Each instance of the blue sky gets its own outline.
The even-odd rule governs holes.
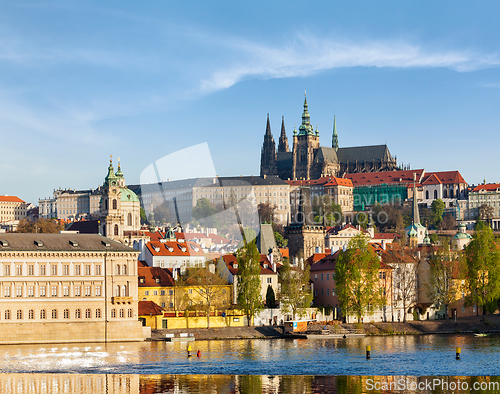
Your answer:
[[[386,143],[399,162],[430,171],[459,170],[469,183],[500,182],[497,160],[500,122],[500,39],[498,19],[500,8],[499,2],[421,1],[164,1],[130,2],[3,1],[0,6],[0,194],[16,195],[31,203],[51,195],[54,188],[97,188],[105,176],[110,154],[120,158],[127,183],[138,183],[141,172],[150,164],[181,149],[207,141],[218,175],[258,175],[267,112],[276,141],[283,115],[290,142],[293,127],[300,124],[305,89],[313,125],[319,128],[322,145],[331,146],[332,123],[336,114],[340,147]],[[171,167],[171,179],[184,177],[185,162],[198,159],[186,157]],[[200,160],[200,176],[210,166]]]

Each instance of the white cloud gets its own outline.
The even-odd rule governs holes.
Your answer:
[[[270,46],[242,40],[236,40],[226,43],[228,50],[235,51],[233,59],[238,59],[212,72],[210,76],[202,80],[199,87],[202,93],[208,93],[227,88],[247,78],[261,78],[265,79],[276,78],[301,77],[336,68],[356,67],[433,68],[450,68],[460,72],[471,71],[482,68],[500,65],[500,57],[491,55],[482,55],[471,51],[455,50],[433,50],[422,46],[399,41],[371,41],[360,43],[356,43],[331,39],[321,39],[304,34],[299,36],[291,43],[282,47]]]

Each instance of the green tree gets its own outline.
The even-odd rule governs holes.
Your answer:
[[[271,285],[268,285],[268,286],[266,294],[266,304],[267,308],[275,308],[276,304],[275,298],[275,294],[273,289]]]
[[[479,212],[478,217],[479,219],[488,223],[490,223],[490,221],[493,217],[494,213],[494,208],[486,204],[482,204],[479,208]]]
[[[461,295],[462,285],[461,281],[464,276],[464,271],[463,262],[460,255],[451,252],[448,245],[444,244],[445,245],[432,247],[429,251],[428,261],[430,270],[428,289],[428,293],[433,302],[440,306],[444,306],[446,313],[446,318],[449,319],[448,308],[451,303],[459,299]]]
[[[140,220],[141,224],[144,224],[148,222],[147,220],[146,213],[143,207],[141,205],[140,210]]]
[[[237,287],[237,300],[238,304],[243,310],[246,316],[247,316],[248,326],[252,325],[253,318],[262,308],[261,290],[260,269],[260,256],[254,240],[245,246],[239,249],[237,255],[238,266]]]
[[[274,234],[276,243],[279,249],[280,248],[286,248],[288,245],[288,239],[284,238],[279,232],[275,231]]]
[[[207,226],[212,227],[218,227],[218,223],[216,218],[214,216],[217,212],[216,208],[211,205],[210,201],[206,198],[201,198],[197,200],[196,205],[192,210],[192,214],[193,218],[197,220],[201,223]]]
[[[443,215],[445,211],[445,204],[441,199],[437,199],[432,202],[431,206],[431,210],[430,219],[432,224],[435,228],[439,228],[441,223],[443,220]]]
[[[482,221],[478,220],[475,232],[472,240],[465,249],[466,263],[467,268],[466,285],[468,292],[466,299],[468,305],[476,304],[483,309],[483,315],[486,314],[486,305],[497,299],[500,295],[500,252],[497,245],[496,245],[492,229]]]
[[[350,240],[348,248],[345,252],[341,252],[338,259],[334,275],[337,293],[340,305],[346,317],[351,314],[355,314],[359,323],[364,313],[370,313],[369,307],[380,306],[384,304],[383,290],[379,284],[379,275],[380,263],[378,257],[364,236],[358,235]]]
[[[310,266],[305,262],[301,263],[302,266],[296,267],[291,266],[289,259],[285,258],[279,273],[279,279],[281,286],[281,290],[279,296],[280,304],[282,307],[283,311],[292,313],[294,321],[296,315],[301,317],[305,315],[306,311],[306,308],[310,307],[313,299],[310,283]]]

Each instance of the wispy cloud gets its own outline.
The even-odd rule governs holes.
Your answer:
[[[337,68],[355,67],[432,68],[449,68],[461,72],[471,71],[482,68],[500,65],[500,57],[496,55],[483,55],[472,51],[431,49],[424,46],[398,41],[370,41],[359,43],[329,39],[323,39],[304,34],[299,36],[289,44],[281,46],[271,46],[243,40],[236,40],[226,43],[228,50],[233,50],[235,54],[234,60],[214,71],[206,78],[201,81],[199,88],[202,93],[208,93],[227,88],[245,79],[252,78],[270,79],[275,78],[302,77]]]

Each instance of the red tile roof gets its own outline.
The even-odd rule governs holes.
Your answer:
[[[429,185],[442,184],[441,180],[440,180],[436,174],[431,174],[430,176],[426,176],[425,180],[421,183],[424,185]]]
[[[138,315],[141,316],[148,316],[152,315],[154,316],[163,314],[164,308],[161,307],[152,301],[139,301],[138,304]]]
[[[261,268],[260,275],[273,275],[278,273],[272,270],[272,265],[268,259],[266,255],[260,254],[260,262]],[[234,275],[238,275],[237,261],[237,257],[231,254],[222,256],[223,259],[229,271]],[[280,265],[281,264],[277,264],[277,270]],[[266,265],[267,263],[267,269]]]
[[[15,202],[24,203],[24,201],[19,198],[15,196],[0,195],[0,202]]]
[[[340,251],[336,251],[333,255],[327,255],[321,259],[315,262],[311,265],[310,270],[311,272],[316,271],[331,270],[335,270],[337,260],[340,253]]]
[[[175,283],[173,279],[166,270],[158,267],[138,267],[138,287],[157,287],[174,286]]]
[[[333,177],[333,176],[327,177],[321,177],[315,180],[290,180],[284,181],[291,186],[302,186],[323,185],[329,185],[333,186],[337,185],[348,186],[353,186],[351,181],[349,179]]]
[[[422,175],[426,172],[422,169],[418,169],[414,170],[388,171],[384,172],[362,173],[346,174],[345,177],[351,179],[355,187],[356,186],[365,186],[385,184],[393,184],[397,183],[406,184],[410,183],[413,184],[414,177],[413,173],[417,174],[416,180],[420,183]]]
[[[430,172],[426,173],[426,177],[433,174],[437,176],[440,181],[444,184],[457,184],[461,183],[466,184],[465,180],[462,176],[459,171],[444,171],[440,172]]]
[[[279,250],[283,258],[287,257],[288,259],[289,257],[289,249],[287,248],[279,248]]]
[[[401,237],[399,234],[395,233],[375,233],[373,239],[390,239],[394,240],[402,238]]]
[[[315,253],[306,260],[309,264],[310,265],[311,265],[324,258],[329,254],[325,253]]]
[[[496,183],[492,184],[484,184],[476,186],[472,191],[473,192],[478,192],[482,190],[487,191],[496,191],[499,187],[500,189],[500,184]]]
[[[182,242],[174,241],[161,242],[157,241],[150,241],[146,246],[150,253],[154,256],[205,256],[205,254],[200,246],[195,243],[191,241]]]

